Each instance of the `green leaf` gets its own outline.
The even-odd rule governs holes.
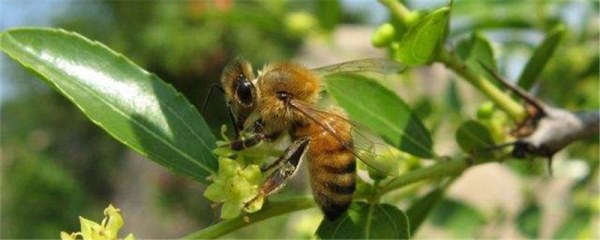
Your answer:
[[[36,74],[70,100],[92,121],[118,140],[145,156],[168,168],[192,177],[202,183],[207,183],[206,177],[217,170],[217,161],[211,152],[216,146],[214,137],[198,112],[184,97],[169,85],[137,66],[129,60],[99,43],[91,41],[77,34],[56,29],[45,29],[27,28],[10,30],[0,35],[0,49],[22,65]]]
[[[470,120],[463,123],[458,129],[455,136],[457,142],[460,147],[464,151],[468,153],[472,153],[475,157],[480,158],[486,159],[493,158],[493,151],[489,151],[483,150],[495,145],[490,132],[485,126],[477,121]]]
[[[324,219],[319,226],[315,234],[319,239],[406,239],[410,237],[409,230],[409,225],[407,216],[395,206],[387,204],[369,204],[361,202],[354,202],[347,212],[334,221]]]
[[[517,225],[520,231],[525,234],[529,238],[539,238],[538,234],[539,232],[541,221],[541,211],[538,205],[534,202],[530,202],[524,210],[518,215],[517,220]]]
[[[557,48],[559,43],[563,36],[565,31],[565,27],[563,25],[559,25],[550,31],[547,36],[538,48],[534,52],[532,56],[527,63],[517,82],[520,87],[526,90],[530,89],[535,82],[537,80],[543,69]]]
[[[481,227],[485,225],[486,221],[483,215],[475,209],[469,206],[457,201],[449,199],[444,199],[436,209],[432,215],[431,218],[433,224],[453,232],[457,237],[464,238],[473,237]]]
[[[399,61],[411,65],[425,64],[431,62],[437,55],[437,53],[442,46],[445,39],[450,11],[450,7],[445,7],[438,9],[421,18],[412,25],[409,28],[400,41],[395,52],[394,58]]]
[[[428,158],[435,156],[432,150],[432,142],[430,134],[407,104],[392,91],[382,86],[374,80],[364,76],[356,74],[344,73],[339,73],[326,76],[327,89],[336,102],[348,112],[353,120],[370,129],[380,136],[388,143],[403,151],[419,157]]]
[[[485,76],[489,79],[494,79],[487,70],[480,65],[483,64],[488,67],[497,72],[497,64],[495,60],[495,55],[490,41],[482,34],[478,32],[474,32],[468,40],[463,40],[459,42],[457,51],[459,55],[470,68],[479,73]]]
[[[414,200],[412,205],[408,209],[406,213],[410,222],[410,235],[413,235],[424,221],[436,207],[439,203],[442,198],[444,193],[443,189],[436,188],[424,196],[418,199]]]
[[[338,0],[318,0],[317,3],[317,16],[322,27],[324,29],[330,33],[336,27],[339,22],[341,18],[341,6]]]

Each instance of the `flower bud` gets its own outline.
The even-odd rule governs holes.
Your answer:
[[[489,101],[483,103],[478,107],[477,112],[477,119],[481,120],[485,120],[490,119],[494,111],[494,103]]]
[[[376,47],[386,47],[394,38],[395,33],[395,29],[393,25],[389,23],[385,23],[377,28],[371,39],[372,44]]]

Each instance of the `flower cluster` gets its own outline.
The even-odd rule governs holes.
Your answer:
[[[262,206],[262,199],[259,201],[252,201],[253,205],[245,206],[246,203],[257,196],[259,184],[261,183],[262,175],[260,169],[257,165],[249,165],[244,168],[237,162],[226,157],[219,157],[219,170],[217,176],[213,176],[213,183],[207,187],[204,193],[205,197],[214,202],[222,203],[221,218],[226,219],[230,219],[238,216],[243,208],[247,212],[251,212],[259,210]]]
[[[277,155],[281,153],[272,152],[269,147],[256,146],[246,150],[240,151],[233,151],[229,146],[230,141],[225,135],[226,129],[224,125],[221,130],[223,141],[217,141],[218,148],[213,151],[219,158],[219,169],[217,175],[211,176],[213,183],[205,189],[204,196],[211,201],[222,204],[221,211],[221,218],[226,219],[230,219],[239,216],[242,211],[249,213],[255,212],[261,209],[264,199],[259,193],[259,187],[262,181],[262,173],[258,164],[270,155]]]
[[[100,224],[84,218],[80,217],[81,232],[76,232],[69,234],[65,232],[61,232],[60,236],[62,240],[72,240],[77,239],[78,236],[85,240],[109,240],[118,239],[117,235],[122,226],[123,226],[124,222],[119,209],[115,208],[110,204],[104,211],[105,217]],[[135,240],[134,234],[130,234],[123,239],[127,240]]]

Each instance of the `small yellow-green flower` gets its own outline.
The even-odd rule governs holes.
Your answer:
[[[84,218],[79,216],[81,228],[81,231],[69,234],[65,232],[60,233],[62,240],[74,240],[79,236],[85,240],[111,240],[118,239],[118,232],[123,225],[124,222],[119,209],[115,208],[110,204],[104,211],[105,217],[100,224]],[[124,240],[135,240],[135,237],[130,233]]]
[[[213,176],[213,183],[209,185],[204,193],[205,197],[214,202],[223,203],[221,211],[221,218],[226,219],[230,219],[238,216],[244,208],[244,203],[250,201],[257,195],[259,186],[261,182],[262,176],[260,169],[257,165],[250,165],[244,168],[237,162],[231,159],[224,157],[219,157],[219,170],[217,176]],[[261,206],[257,206],[253,205],[245,210],[250,212],[259,210]],[[262,205],[262,200],[259,204]]]

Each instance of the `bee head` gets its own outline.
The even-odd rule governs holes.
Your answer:
[[[228,65],[223,72],[221,79],[221,83],[225,92],[225,95],[228,103],[238,115],[247,116],[254,110],[257,99],[257,93],[255,87],[251,81],[254,77],[251,66],[248,62],[240,59],[238,59]]]

